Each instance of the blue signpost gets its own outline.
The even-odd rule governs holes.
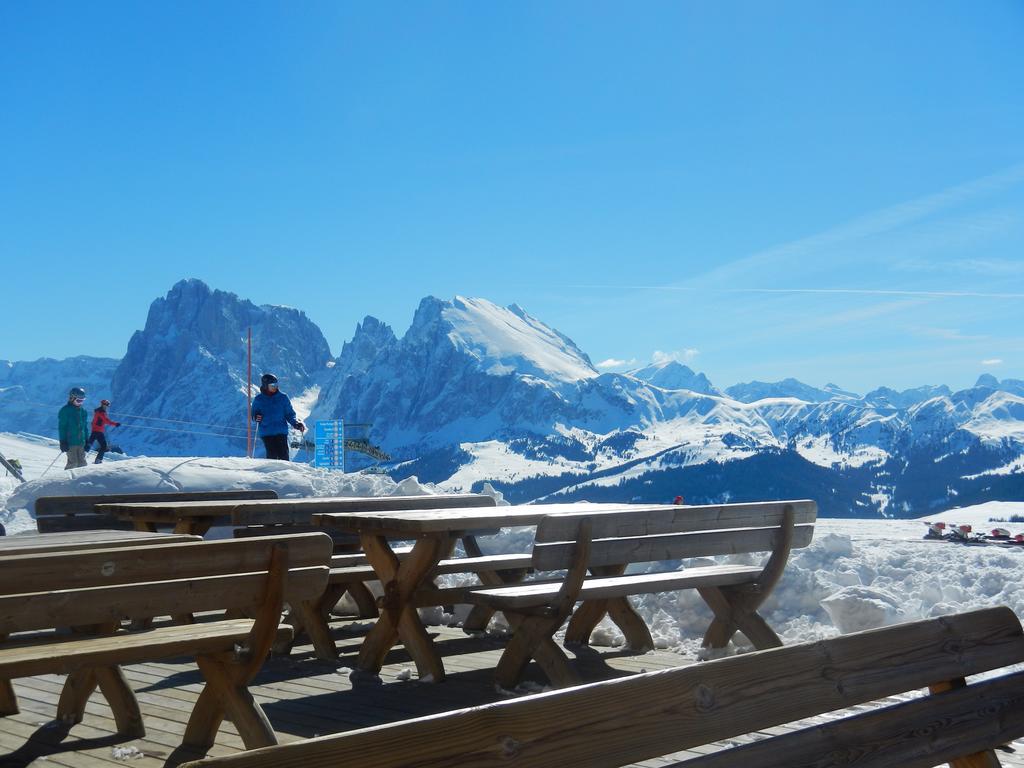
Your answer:
[[[315,450],[314,465],[319,468],[338,469],[345,472],[344,427],[344,420],[328,420],[324,421],[317,421],[315,425]]]

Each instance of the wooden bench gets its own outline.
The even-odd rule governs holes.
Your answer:
[[[579,681],[553,636],[572,613],[564,642],[585,644],[602,617],[608,613],[624,633],[630,648],[643,651],[654,648],[649,628],[628,602],[628,596],[695,588],[715,614],[702,642],[705,647],[723,648],[739,630],[760,650],[781,645],[779,638],[757,611],[782,575],[791,549],[810,544],[817,507],[813,501],[801,500],[600,513],[564,513],[547,516],[538,524],[531,563],[536,572],[567,569],[564,579],[469,590],[467,601],[505,613],[513,632],[495,672],[498,685],[514,687],[531,659],[536,659],[553,684],[568,685]],[[627,574],[628,565],[708,556],[760,552],[771,552],[764,565],[719,564]],[[574,613],[573,609],[578,601],[588,601]]]
[[[992,608],[715,660],[690,666],[604,681],[186,764],[183,768],[325,768],[357,764],[362,768],[451,768],[586,766],[590,768],[617,768],[687,750],[757,732],[758,740],[685,760],[666,758],[656,764],[693,768],[793,768],[797,766],[880,768],[922,768],[948,762],[955,768],[988,768],[1001,765],[992,749],[1024,735],[1024,673],[1018,672],[967,684],[965,678],[1024,662],[1024,635],[1017,617],[1007,608]],[[865,711],[860,705],[923,690],[930,694]],[[835,712],[825,725],[800,726],[800,720]],[[783,733],[764,734],[764,730],[790,724]],[[856,705],[860,714],[840,712]]]
[[[96,504],[177,501],[240,500],[267,499],[277,499],[277,493],[273,490],[231,490],[223,491],[134,493],[130,494],[107,494],[41,497],[35,500],[34,509],[37,528],[40,533],[100,529],[131,530],[132,522],[121,520],[109,513],[100,513],[95,510]]]
[[[185,729],[184,745],[208,748],[225,716],[234,723],[247,748],[277,743],[265,714],[246,689],[249,682],[259,670],[273,642],[291,635],[290,627],[279,627],[283,602],[299,606],[320,596],[326,584],[331,538],[317,533],[242,541],[192,542],[0,557],[0,653],[0,716],[19,712],[11,679],[46,674],[68,674],[57,708],[57,718],[68,725],[81,722],[89,696],[98,687],[111,706],[119,734],[133,738],[145,734],[138,703],[119,666],[192,654],[206,681]],[[218,611],[200,623],[160,626],[136,633],[123,629],[123,620]],[[244,614],[255,618],[226,618]]]

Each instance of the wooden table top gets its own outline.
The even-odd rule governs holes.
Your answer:
[[[386,512],[335,512],[314,514],[312,518],[313,525],[340,531],[398,536],[405,535],[423,535],[537,525],[544,516],[560,513],[599,513],[639,510],[679,509],[672,505],[572,503],[492,507],[491,508],[452,508],[433,510],[413,510]]]
[[[432,509],[454,507],[494,508],[493,497],[477,494],[439,494],[432,495],[375,497],[313,497],[288,499],[144,502],[96,505],[98,510],[125,519],[179,519],[230,515],[232,524],[243,525],[310,523],[310,516],[315,513],[330,512],[334,513],[420,509]]]
[[[180,534],[143,532],[128,530],[90,530],[80,531],[45,533],[29,533],[0,537],[0,556],[32,554],[77,550],[152,544],[180,543],[185,541],[200,540],[201,537]]]

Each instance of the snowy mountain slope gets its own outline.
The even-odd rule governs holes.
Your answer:
[[[395,458],[394,477],[418,476],[452,490],[471,490],[490,480],[517,502],[546,497],[664,500],[681,493],[695,500],[758,499],[772,494],[815,497],[826,515],[923,513],[953,502],[1024,499],[1024,382],[981,376],[975,386],[956,392],[930,385],[898,392],[882,386],[862,397],[831,384],[819,388],[794,380],[740,384],[720,391],[706,376],[672,360],[623,373],[599,373],[573,341],[516,305],[502,307],[480,298],[422,299],[409,328],[400,339],[387,325],[368,315],[334,360],[319,329],[297,310],[256,305],[188,279],[154,302],[145,328],[133,336],[126,356],[110,374],[110,361],[95,363],[95,380],[111,375],[115,417],[125,422],[117,437],[129,453],[243,455],[245,442],[245,330],[253,327],[256,371],[273,369],[300,411],[310,410],[310,419],[343,419],[349,424],[371,424],[370,438]],[[4,409],[16,430],[28,414]]]
[[[444,304],[441,309],[441,320],[450,326],[449,338],[457,350],[464,351],[479,360],[480,368],[490,375],[499,376],[513,373],[541,378],[549,381],[574,382],[598,376],[589,358],[567,337],[532,317],[516,304],[503,308],[483,299],[469,299],[457,296],[452,302]]]
[[[100,399],[111,397],[111,383],[118,361],[113,359],[79,356],[63,360],[43,359],[27,362],[0,361],[0,431],[19,431],[56,437],[57,412],[67,401],[69,389],[74,386],[84,387],[87,393],[86,407],[90,409],[99,405]]]

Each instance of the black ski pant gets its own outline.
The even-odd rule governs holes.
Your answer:
[[[278,435],[260,435],[265,447],[266,459],[275,459],[289,461],[290,459],[287,433]]]
[[[94,463],[101,463],[104,455],[108,450],[108,446],[104,432],[92,431],[84,447],[86,452],[90,450],[92,443],[96,443],[98,447],[98,452]]]

